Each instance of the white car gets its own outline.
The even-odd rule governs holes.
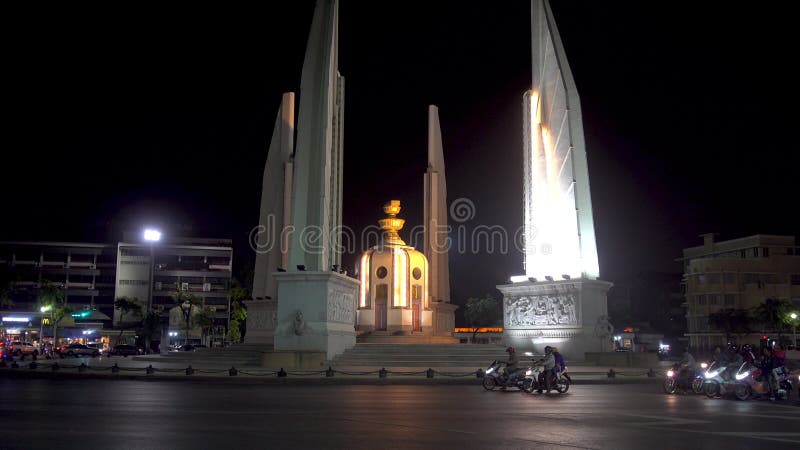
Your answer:
[[[96,348],[91,348],[82,344],[74,343],[60,348],[59,352],[61,356],[76,356],[74,357],[83,356],[100,356],[100,351]]]

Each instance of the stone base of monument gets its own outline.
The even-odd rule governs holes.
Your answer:
[[[277,317],[277,310],[278,304],[276,300],[272,299],[266,299],[262,300],[250,300],[244,301],[247,309],[245,344],[260,344],[273,346],[274,340],[274,333]]]
[[[261,366],[272,369],[277,369],[281,368],[288,369],[309,369],[314,370],[327,368],[329,364],[329,360],[325,352],[298,351],[273,351],[262,354]]]
[[[277,320],[274,336],[274,354],[264,358],[291,361],[304,364],[308,361],[317,361],[319,354],[330,360],[356,344],[356,334],[354,330],[356,302],[359,286],[359,281],[335,272],[279,272],[274,274],[277,284],[278,297]]]
[[[513,346],[519,351],[530,351],[536,354],[543,354],[545,346],[555,346],[566,359],[573,361],[584,361],[586,352],[603,352],[610,348],[610,335],[607,317],[607,292],[614,284],[600,280],[571,279],[566,280],[535,282],[523,282],[497,286],[503,295],[504,330],[503,337],[505,344]]]

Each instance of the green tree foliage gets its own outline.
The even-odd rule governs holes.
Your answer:
[[[54,343],[57,343],[57,329],[58,325],[68,314],[72,312],[71,308],[68,306],[66,297],[59,285],[54,284],[47,280],[43,280],[39,293],[37,304],[37,308],[45,308],[51,312],[54,339]]]
[[[13,272],[9,269],[7,265],[0,265],[0,307],[4,308],[13,306],[14,303],[11,298],[11,293],[13,292],[17,278]]]
[[[132,297],[134,298],[122,296],[115,299],[113,307],[119,311],[119,322],[120,332],[117,341],[121,342],[124,330],[127,328],[125,320],[126,317],[130,316],[141,319],[142,311],[142,307],[137,297]]]
[[[726,342],[730,342],[733,334],[740,336],[751,332],[751,325],[753,320],[748,311],[743,309],[732,309],[721,309],[714,313],[709,314],[708,319],[709,325],[716,329],[726,334]]]
[[[228,333],[228,339],[232,342],[240,342],[243,337],[242,327],[244,327],[247,315],[247,310],[244,301],[251,298],[251,293],[235,279],[231,279],[228,285],[227,291],[230,302],[231,312]]]
[[[474,340],[479,328],[496,324],[501,319],[502,312],[498,301],[489,293],[482,297],[473,297],[468,299],[464,311],[465,319],[469,325],[473,330],[472,340]]]
[[[138,335],[142,336],[145,342],[145,350],[149,352],[152,338],[155,336],[159,336],[161,328],[160,314],[151,311],[146,314],[141,323],[141,327],[138,331]]]
[[[204,298],[185,291],[179,291],[172,295],[174,305],[181,309],[183,316],[185,328],[185,343],[188,342],[189,331],[192,329],[192,317],[200,312],[198,311],[204,307]]]
[[[764,332],[768,331],[777,331],[780,335],[784,330],[787,324],[786,320],[786,316],[792,305],[786,299],[767,298],[764,302],[753,309],[753,316],[756,321],[761,324]]]

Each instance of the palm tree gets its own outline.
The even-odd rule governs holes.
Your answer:
[[[780,336],[785,326],[784,319],[787,311],[791,308],[791,304],[786,299],[770,298],[766,299],[763,303],[754,308],[753,313],[755,320],[762,324],[764,333],[768,330],[777,331]]]
[[[72,310],[68,307],[66,297],[59,285],[54,284],[47,280],[42,280],[42,285],[40,289],[37,304],[40,309],[43,307],[51,312],[53,323],[53,343],[57,345],[57,329],[58,323]]]
[[[119,321],[120,333],[117,342],[121,342],[123,333],[126,328],[125,321],[125,316],[130,315],[141,317],[142,311],[142,307],[137,297],[132,298],[123,296],[115,299],[114,304],[115,309],[119,310]]]
[[[179,307],[183,313],[185,328],[185,339],[184,344],[188,343],[188,338],[192,320],[191,319],[193,314],[197,314],[199,308],[201,308],[204,304],[204,298],[184,291],[180,291],[173,294],[173,299],[175,306]]]

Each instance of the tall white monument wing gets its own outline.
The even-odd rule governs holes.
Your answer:
[[[272,274],[280,267],[285,268],[287,263],[286,243],[282,242],[283,232],[289,220],[292,168],[291,160],[294,142],[294,93],[284,93],[276,120],[264,170],[259,221],[259,233],[255,236],[256,258],[252,295],[256,298],[269,297],[276,300],[276,284]]]
[[[448,249],[447,194],[442,140],[437,107],[430,104],[428,114],[428,168],[424,178],[424,193],[425,197],[424,206],[425,236],[424,253],[428,259],[430,276],[429,291],[431,298],[435,301],[450,302],[450,291]]]
[[[532,89],[524,94],[524,200],[525,276],[541,279],[547,276],[560,277],[564,275],[596,279],[599,275],[586,154],[579,97],[549,4],[546,0],[532,0],[531,12],[533,77]]]
[[[311,27],[302,71],[295,159],[292,220],[295,230],[290,239],[289,258],[289,269],[293,270],[299,265],[305,266],[306,270],[329,270],[338,260],[337,235],[340,231],[341,205],[341,114],[343,106],[343,82],[338,72],[338,2],[334,0],[318,0]]]

